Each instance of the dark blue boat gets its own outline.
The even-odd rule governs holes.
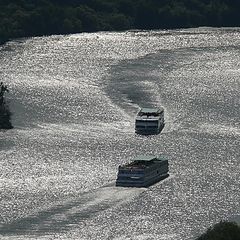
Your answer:
[[[116,182],[116,186],[129,187],[147,187],[159,181],[164,179],[169,176],[168,171],[169,171],[168,162],[168,161],[165,156],[155,157],[157,156],[139,156],[135,158],[134,158],[132,162],[118,167],[118,173]]]

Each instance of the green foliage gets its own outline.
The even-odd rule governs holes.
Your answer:
[[[240,240],[240,226],[233,222],[220,222],[207,230],[208,231],[196,239],[198,240]]]
[[[95,11],[95,10],[92,9],[85,5],[83,5],[76,8],[76,17],[82,21],[83,27],[84,30],[89,32],[94,31],[100,30],[101,29],[100,26],[101,23],[99,17]]]
[[[145,29],[179,28],[186,27],[209,26],[240,26],[239,9],[240,11],[240,1],[232,0],[142,0],[0,0],[0,43],[12,38],[56,34],[64,34],[80,32],[84,31],[89,32],[103,30],[122,30],[134,28]]]
[[[132,26],[132,22],[131,18],[130,18],[123,14],[119,13],[120,14],[116,13],[118,14],[113,14],[109,15],[106,19],[107,24],[108,22],[109,30],[123,30],[130,29]]]

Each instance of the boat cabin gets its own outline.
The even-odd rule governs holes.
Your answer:
[[[161,106],[160,108],[142,108],[138,113],[136,117],[135,124],[135,132],[139,134],[156,134],[160,133],[164,126],[165,125],[164,120],[164,110]]]

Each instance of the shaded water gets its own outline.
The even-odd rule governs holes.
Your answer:
[[[222,29],[200,28],[183,30],[165,31],[79,34],[64,36],[43,37],[9,42],[0,48],[0,78],[9,85],[10,91],[8,97],[13,113],[14,129],[6,132],[0,132],[0,233],[1,239],[180,239],[193,239],[211,225],[221,220],[227,219],[239,214],[239,177],[240,173],[239,156],[239,146],[240,126],[239,122],[240,92],[240,29]],[[114,186],[118,165],[128,161],[138,154],[157,154],[163,153],[169,155],[170,171],[169,178],[148,188],[118,188]],[[161,135],[151,136],[139,136],[134,133],[134,117],[141,106],[164,106],[166,114],[166,125]]]

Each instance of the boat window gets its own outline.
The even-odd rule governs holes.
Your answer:
[[[146,127],[142,125],[140,125],[135,126],[139,129],[144,129]]]
[[[147,113],[141,112],[137,115],[140,116],[149,116],[147,117],[151,116],[155,116],[154,117],[161,115],[158,113]]]
[[[136,125],[140,124],[139,125],[145,124],[143,125],[154,125],[158,124],[158,121],[148,121],[140,120],[136,120]]]

